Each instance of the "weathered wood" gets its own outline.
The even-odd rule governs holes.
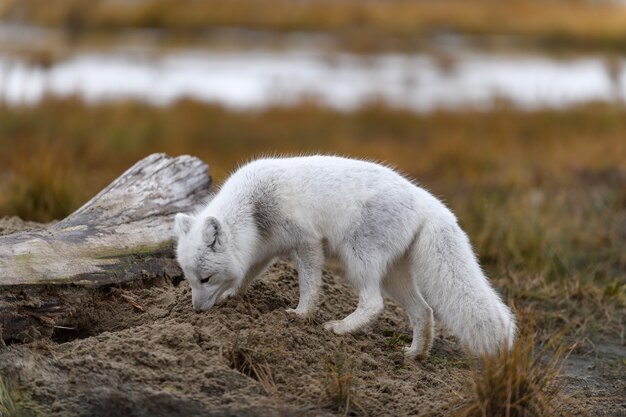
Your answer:
[[[72,308],[63,303],[61,293],[69,287],[94,288],[137,280],[161,277],[176,277],[182,275],[173,257],[173,217],[178,212],[192,211],[208,197],[211,183],[207,165],[195,157],[185,156],[174,158],[161,154],[154,154],[140,161],[83,206],[65,219],[41,231],[24,232],[0,237],[0,324],[3,330],[2,339],[14,339],[32,321],[53,323],[68,312],[73,313]],[[47,302],[32,302],[33,298],[40,300],[43,294]]]

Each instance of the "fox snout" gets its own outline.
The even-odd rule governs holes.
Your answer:
[[[214,303],[210,302],[212,303],[205,303],[201,304],[191,303],[193,304],[193,308],[196,313],[200,313],[206,311],[219,304],[220,303]]]
[[[205,307],[205,305],[203,304],[199,304],[192,302],[193,308],[197,314],[207,310],[211,308],[212,306]]]
[[[209,309],[213,306],[214,302],[210,295],[205,292],[194,290],[192,290],[192,304],[195,311],[199,313],[200,312],[205,311]]]
[[[195,311],[195,312],[199,313],[207,310],[214,306],[218,306],[222,304],[229,299],[232,298],[232,294],[224,294],[214,303],[208,306],[207,307],[205,302],[205,304],[199,303],[197,303],[192,300],[193,307]]]

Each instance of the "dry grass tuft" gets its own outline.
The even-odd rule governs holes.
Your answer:
[[[359,411],[365,414],[363,407],[359,403],[356,388],[356,383],[352,368],[352,362],[346,350],[345,341],[342,339],[339,343],[333,355],[327,359],[325,367],[325,391],[327,396],[331,403],[346,415],[355,411]]]
[[[30,417],[36,415],[30,410],[24,406],[22,397],[19,392],[16,386],[11,379],[3,375],[0,375],[0,417]]]
[[[235,343],[228,353],[229,366],[233,369],[259,382],[267,395],[274,391],[275,385],[272,370],[267,361],[261,358],[261,355],[253,349],[240,346],[237,337]]]
[[[558,400],[561,386],[558,380],[562,362],[567,355],[561,336],[554,336],[544,343],[538,343],[535,334],[523,331],[523,336],[519,337],[510,352],[504,351],[495,356],[482,358],[474,365],[472,386],[465,396],[470,399],[456,412],[455,417],[474,417],[495,416],[518,417],[546,417],[558,415],[569,415],[559,408]]]

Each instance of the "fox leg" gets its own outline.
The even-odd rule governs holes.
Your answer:
[[[413,328],[413,333],[412,342],[410,346],[404,348],[405,355],[409,357],[416,357],[420,359],[426,358],[432,345],[434,334],[434,325],[433,310],[427,303],[420,292],[408,268],[406,268],[406,260],[401,267],[394,268],[385,279],[383,283],[383,289],[388,295],[404,307]]]
[[[355,311],[342,320],[327,322],[324,327],[338,334],[354,331],[374,321],[383,310],[382,281],[393,261],[402,255],[413,239],[411,225],[406,220],[415,215],[411,197],[401,201],[394,191],[389,190],[377,194],[363,203],[359,211],[345,231],[343,239],[337,246],[336,250],[344,265],[345,275],[348,281],[359,293],[359,302]]]
[[[382,311],[384,307],[383,300],[379,285],[372,284],[359,288],[359,302],[355,311],[342,320],[330,321],[324,324],[324,329],[332,331],[337,334],[343,334],[357,330],[374,321]]]
[[[286,311],[302,317],[306,317],[313,313],[316,303],[318,299],[322,281],[322,270],[324,259],[324,255],[322,243],[304,245],[292,251],[291,255],[296,267],[298,271],[299,289],[299,303],[295,309],[287,309]]]
[[[384,307],[381,291],[382,268],[376,266],[385,264],[376,259],[373,255],[369,257],[361,257],[352,252],[344,253],[343,259],[347,281],[359,292],[359,301],[356,310],[342,320],[330,321],[324,324],[324,329],[333,331],[337,334],[342,334],[354,331],[374,321],[382,311]],[[370,262],[362,260],[368,258]]]

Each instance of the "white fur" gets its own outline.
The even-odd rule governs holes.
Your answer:
[[[262,274],[278,255],[290,254],[298,270],[300,298],[297,308],[287,310],[300,316],[311,315],[320,292],[325,247],[344,263],[346,279],[359,293],[358,308],[344,319],[326,323],[324,327],[338,334],[354,331],[374,321],[383,309],[383,292],[405,307],[413,328],[413,341],[406,351],[406,355],[425,357],[433,341],[433,312],[474,354],[492,354],[512,344],[515,336],[514,316],[488,282],[480,268],[467,237],[458,225],[455,216],[438,199],[389,168],[374,163],[331,156],[259,159],[243,166],[232,175],[208,204],[194,216],[177,214],[175,227],[178,237],[177,258],[192,289],[193,307],[200,312],[244,288],[256,277]],[[207,283],[199,281],[210,276]]]

